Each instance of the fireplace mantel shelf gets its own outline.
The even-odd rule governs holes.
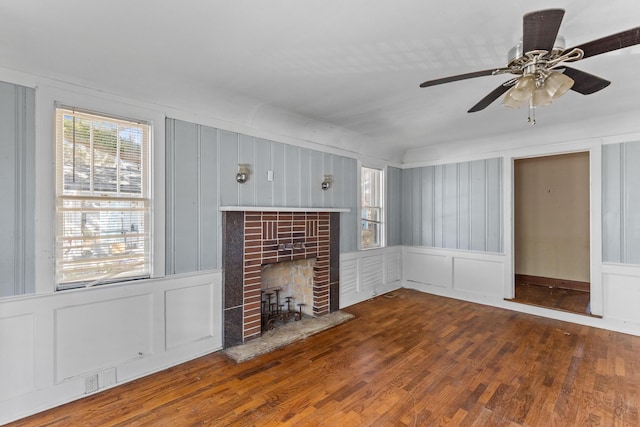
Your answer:
[[[222,206],[219,211],[236,211],[259,212],[351,212],[351,208],[335,208],[313,207],[267,207],[245,206]]]

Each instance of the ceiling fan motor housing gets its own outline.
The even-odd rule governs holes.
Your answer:
[[[541,51],[523,52],[523,42],[521,41],[508,51],[507,63],[507,67],[522,67],[531,59],[529,55],[536,53],[539,54],[546,51]],[[545,55],[548,59],[552,59],[561,55],[565,48],[565,38],[559,35],[556,39],[553,49]]]

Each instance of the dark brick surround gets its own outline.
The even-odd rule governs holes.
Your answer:
[[[260,309],[261,267],[265,264],[311,258],[316,258],[313,283],[313,316],[321,316],[339,309],[339,213],[319,212],[256,212],[228,211],[224,213],[223,227],[224,238],[223,249],[224,325],[224,346],[229,347],[256,338],[261,334]]]

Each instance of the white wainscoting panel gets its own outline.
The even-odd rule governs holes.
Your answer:
[[[0,301],[0,425],[86,396],[85,382],[88,377],[98,376],[98,391],[121,384],[218,350],[222,349],[222,275],[219,270],[189,274],[38,295],[28,295]],[[114,380],[105,381],[109,374]]]
[[[504,283],[504,261],[492,261],[485,259],[473,259],[461,257],[455,257],[453,263],[454,289],[499,298],[504,298]]]
[[[367,255],[362,257],[362,291],[371,293],[376,292],[376,289],[381,289],[384,284],[383,268],[384,266],[384,255],[381,253],[372,254],[367,251]]]
[[[152,299],[150,294],[146,294],[57,309],[55,313],[56,357],[56,380],[59,382],[84,373],[88,373],[104,367],[114,366],[123,362],[151,354],[152,350]]]
[[[436,252],[432,253],[425,252],[424,250],[415,250],[412,248],[408,248],[405,253],[403,262],[404,270],[403,278],[407,281],[428,284],[448,288],[452,288],[452,258],[450,255],[440,254]]]
[[[385,271],[386,283],[390,283],[399,282],[401,279],[402,266],[401,257],[402,252],[399,249],[398,251],[390,252],[385,253],[385,263],[384,261]]]
[[[214,303],[211,284],[206,283],[201,285],[166,291],[165,296],[166,315],[165,338],[165,345],[167,349],[208,338],[213,336]],[[221,307],[215,307],[220,312]]]
[[[340,284],[341,302],[342,299],[351,295],[356,295],[359,291],[358,287],[359,281],[358,282],[359,272],[359,259],[355,258],[356,259],[342,259],[340,262]]]
[[[340,307],[343,308],[366,300],[377,295],[392,291],[401,287],[401,245],[385,248],[375,249],[341,254],[340,263]]]
[[[636,266],[619,266],[603,265],[604,312],[603,318],[614,320],[640,324],[640,267]]]
[[[18,396],[32,390],[34,386],[34,316],[29,314],[0,318],[0,400]]]

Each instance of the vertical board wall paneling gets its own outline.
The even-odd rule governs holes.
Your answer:
[[[359,171],[357,162],[354,158],[343,158],[344,196],[344,208],[350,208],[350,212],[346,213],[341,213],[340,232],[340,242],[341,252],[349,252],[358,250],[357,239],[360,228],[360,213],[358,209],[359,203],[357,199],[358,191],[358,177]]]
[[[443,219],[445,207],[444,196],[445,174],[445,165],[436,165],[434,171],[434,195],[433,218],[434,240],[434,247],[444,248],[444,232]]]
[[[414,245],[411,233],[412,229],[413,195],[413,169],[406,169],[401,171],[401,219],[401,239],[402,245],[410,246]]]
[[[412,245],[420,245],[420,238],[423,225],[422,221],[420,220],[422,212],[421,184],[422,170],[420,169],[414,169],[412,172],[411,187],[410,185],[412,202],[411,205],[411,218],[409,224],[411,226],[410,231],[410,241]]]
[[[165,118],[165,151],[166,155],[165,160],[165,231],[165,274],[173,274],[175,271],[175,264],[174,260],[175,254],[174,212],[175,202],[174,200],[175,188],[174,178],[175,174],[174,166],[175,136],[175,128],[176,120]]]
[[[458,164],[448,164],[444,166],[443,207],[443,247],[452,249],[459,248],[458,243],[458,229],[459,223],[458,219],[460,214],[459,210],[458,195]]]
[[[313,206],[311,191],[311,154],[309,149],[303,148],[299,148],[299,161],[300,169],[298,177],[300,184],[300,206]]]
[[[472,214],[471,221],[471,250],[484,252],[487,251],[486,240],[487,225],[486,196],[486,160],[480,160],[471,162],[471,197],[470,201]]]
[[[488,252],[493,252],[497,253],[502,252],[503,248],[502,227],[502,190],[501,186],[502,178],[502,162],[496,158],[487,160],[486,164],[487,170],[486,174],[487,188],[487,240],[486,247]]]
[[[260,166],[257,165],[256,160],[256,147],[255,138],[240,133],[238,142],[239,146],[238,155],[238,164],[249,164],[250,176],[244,184],[237,185],[239,196],[239,206],[256,206],[256,197],[257,181],[261,180],[264,177],[258,176]]]
[[[334,176],[334,158],[336,157],[327,153],[320,153],[322,157],[321,163],[321,167],[318,175],[317,182],[314,184],[316,187],[321,189],[320,193],[322,197],[321,205],[326,206],[336,206],[334,201],[335,199],[334,195],[335,195],[337,189],[332,183],[332,187],[327,190],[322,190],[321,187],[325,175]]]
[[[5,203],[5,207],[0,214],[3,240],[0,244],[1,256],[0,261],[0,297],[35,292],[34,259],[35,254],[34,215],[35,189],[34,177],[35,173],[35,91],[31,88],[0,82],[0,142],[2,149],[0,153],[0,180],[3,184],[0,190],[0,196]]]
[[[174,127],[175,141],[174,157],[173,161],[174,169],[173,179],[175,192],[172,197],[173,201],[174,273],[181,273],[199,270],[199,253],[198,240],[200,235],[198,226],[199,216],[199,190],[198,186],[199,178],[198,170],[199,150],[199,131],[198,126],[183,122],[176,122]]]
[[[623,161],[622,168],[624,175],[624,208],[622,219],[624,226],[623,240],[624,247],[623,258],[623,262],[627,264],[640,264],[640,169],[640,143],[626,143],[623,150]]]
[[[435,205],[434,201],[435,193],[435,167],[425,167],[419,169],[421,176],[421,181],[420,183],[422,187],[420,194],[421,209],[415,215],[419,215],[421,228],[421,235],[418,241],[420,246],[434,246],[435,242],[435,232],[434,228],[435,224],[434,219],[434,210]]]
[[[295,146],[285,145],[284,148],[284,172],[285,176],[284,180],[285,188],[285,201],[284,206],[291,207],[297,207],[302,206],[300,195],[301,183],[300,177],[301,175],[300,148]]]
[[[500,159],[492,159],[424,167],[402,170],[402,203],[402,244],[409,246],[420,246],[502,253],[503,248],[502,223],[502,165]]]
[[[238,184],[235,179],[236,174],[238,170],[239,159],[238,155],[239,151],[239,137],[237,133],[222,130],[218,130],[219,158],[219,162],[217,166],[219,170],[220,202],[221,206],[239,206],[239,191]]]
[[[220,256],[218,246],[220,231],[220,215],[218,207],[217,162],[217,130],[167,118],[167,159],[166,164],[167,172],[166,199],[167,203],[166,216],[166,274],[176,274],[217,268],[220,264]]]
[[[458,216],[457,221],[458,235],[457,248],[466,250],[470,249],[470,173],[470,165],[470,162],[460,163],[458,169],[458,201]]]
[[[273,206],[274,182],[267,179],[268,171],[273,171],[272,158],[272,143],[269,141],[257,138],[255,146],[255,172],[254,176],[256,188],[256,200],[255,202],[257,206],[264,206],[268,207]]]
[[[280,143],[272,142],[271,145],[271,166],[273,173],[273,206],[286,206],[286,201],[285,162],[285,145]]]
[[[624,232],[623,222],[622,217],[623,213],[624,189],[624,175],[622,170],[624,155],[624,144],[613,144],[609,145],[605,145],[602,150],[602,218],[603,262],[622,263],[624,250],[622,237]]]
[[[218,204],[218,141],[218,133],[216,129],[208,127],[200,126],[200,160],[199,164],[200,174],[200,208],[199,212],[200,234],[199,238],[200,256],[200,270],[209,270],[217,268],[221,265],[221,254],[218,248],[218,244],[222,231],[221,220],[222,216]]]
[[[357,160],[275,142],[177,120],[167,119],[167,182],[166,233],[167,237],[166,274],[174,274],[222,268],[222,226],[220,206],[333,207],[350,208],[351,212],[341,214],[341,252],[357,251],[358,216],[357,185]],[[235,180],[238,164],[249,164],[251,172],[249,179],[245,184],[238,184]],[[325,174],[334,176],[334,185],[326,192],[320,189]],[[273,171],[273,182],[267,179],[267,171]]]

